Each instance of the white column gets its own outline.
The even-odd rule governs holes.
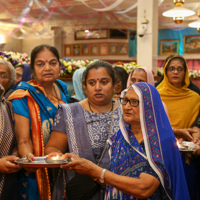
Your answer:
[[[54,37],[55,35],[54,40],[54,47],[56,47],[59,53],[61,59],[62,58],[64,57],[64,51],[63,38],[65,38],[65,32],[60,30],[60,28],[58,27],[53,27],[50,29],[54,31]]]
[[[158,52],[157,54],[158,48],[158,0],[138,0],[137,17],[137,64],[145,66],[149,68],[154,71],[155,74],[157,74],[157,58]],[[145,21],[145,17],[148,21],[147,25],[142,23]],[[146,31],[143,30],[146,28]]]

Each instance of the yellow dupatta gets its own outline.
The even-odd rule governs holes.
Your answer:
[[[166,74],[166,68],[171,59],[175,58],[175,57],[184,59],[180,56],[175,56],[168,60],[164,67],[164,78],[162,82],[157,86],[157,89],[160,94],[162,100],[166,105],[169,113],[170,123],[171,121],[171,126],[175,128],[187,128],[192,127],[199,113],[200,105],[200,96],[195,92],[187,88],[189,86],[190,82],[189,78],[188,67],[186,63],[185,82],[185,83],[181,88],[177,88],[170,84],[168,80],[168,78]]]
[[[19,89],[10,95],[8,100],[20,99],[26,97],[27,97],[27,101],[31,119],[32,139],[34,156],[44,156],[44,146],[45,148],[42,125],[40,115],[40,109],[39,105],[31,95],[28,90],[20,89]],[[41,168],[36,171],[36,177],[40,199],[43,200],[51,200],[51,192],[49,179],[48,170],[47,168]],[[32,80],[28,82],[28,83],[36,88],[46,96],[56,107],[60,104],[66,103],[60,99],[59,99],[52,95],[46,93],[43,87],[37,84],[35,81]],[[59,90],[58,87],[56,90]],[[58,95],[58,91],[57,92]]]

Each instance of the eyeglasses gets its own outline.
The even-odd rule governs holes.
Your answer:
[[[168,70],[171,72],[175,72],[176,69],[178,73],[179,72],[183,71],[184,68],[180,66],[176,68],[174,67],[168,67]]]
[[[0,74],[0,78],[3,79],[9,78],[9,76],[5,74]]]
[[[120,101],[122,105],[126,105],[129,101],[130,106],[135,107],[137,107],[139,104],[139,100],[134,99],[120,98]]]

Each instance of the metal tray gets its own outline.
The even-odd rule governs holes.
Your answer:
[[[184,141],[180,144],[184,146],[180,147],[179,146],[179,151],[184,152],[192,152],[196,150],[198,147],[199,149],[199,145],[196,144],[192,142],[186,141]]]
[[[60,163],[48,163],[45,161],[46,157],[45,156],[43,157],[34,157],[35,159],[36,160],[32,161],[29,162],[26,158],[22,158],[17,161],[14,162],[24,167],[25,168],[56,168],[60,166],[61,165],[69,163],[69,162],[70,161],[66,160]]]

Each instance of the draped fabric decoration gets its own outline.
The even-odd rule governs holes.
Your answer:
[[[124,0],[118,0],[111,2],[103,0],[96,1],[94,7],[89,4],[85,0],[73,1],[68,1],[64,2],[55,0],[47,0],[42,2],[38,0],[18,1],[16,5],[17,13],[16,10],[10,9],[14,6],[12,4],[4,0],[0,0],[2,8],[7,11],[8,14],[15,18],[15,23],[10,23],[13,27],[13,31],[8,31],[2,30],[3,34],[14,38],[21,39],[25,37],[33,34],[39,37],[55,37],[51,33],[51,27],[55,25],[55,21],[59,15],[67,18],[70,20],[59,20],[63,22],[56,21],[56,27],[61,30],[63,30],[63,27],[68,26],[72,27],[71,23],[74,24],[74,19],[78,19],[78,22],[75,21],[75,23],[79,23],[81,21],[92,20],[96,20],[96,24],[91,28],[96,29],[102,28],[99,25],[101,22],[104,26],[103,28],[109,28],[111,24],[117,22],[124,26],[124,28],[128,29],[128,27],[120,16],[127,18],[131,20],[135,20],[136,18],[135,14],[131,14],[131,11],[137,7],[137,3],[130,5],[127,7],[122,6],[122,8],[119,7],[124,3]],[[76,5],[81,5],[88,9],[88,13],[81,15],[78,10],[74,10]],[[102,17],[102,13],[112,20],[108,20],[108,23],[105,23],[105,21]],[[23,33],[18,37],[18,32]],[[6,26],[6,22],[4,25]]]

